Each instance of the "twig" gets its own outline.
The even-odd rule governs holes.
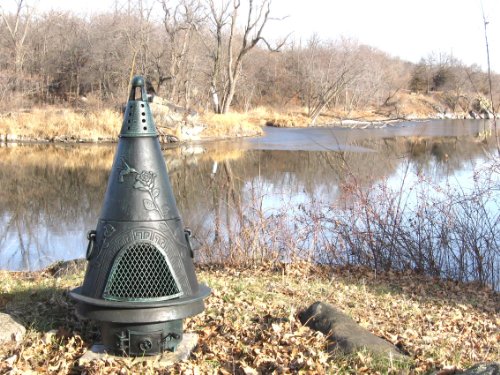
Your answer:
[[[485,16],[484,9],[482,1],[481,2],[482,14],[484,27],[485,41],[486,50],[487,56],[487,60],[488,80],[490,97],[491,109],[493,117],[493,127],[495,132],[495,136],[497,147],[497,152],[500,157],[500,146],[497,129],[496,120],[496,115],[494,103],[493,98],[492,88],[491,71],[490,61],[489,46],[487,32],[487,26],[489,22],[487,21]]]

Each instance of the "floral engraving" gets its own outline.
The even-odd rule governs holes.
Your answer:
[[[136,181],[133,187],[143,191],[148,191],[153,189],[156,176],[157,175],[150,171],[143,171],[136,175]]]
[[[156,200],[160,193],[160,189],[155,187],[155,180],[157,176],[154,172],[145,170],[139,172],[134,168],[130,167],[122,157],[123,168],[120,171],[119,182],[124,182],[124,176],[131,174],[135,174],[135,181],[133,187],[138,190],[149,193],[149,199],[143,199],[143,205],[146,210],[151,211],[157,211],[162,219],[163,217],[162,212]]]

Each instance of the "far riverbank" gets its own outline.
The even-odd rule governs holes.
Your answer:
[[[108,109],[90,111],[48,106],[46,107],[0,114],[0,142],[104,143],[117,141],[122,122],[122,116],[120,112]],[[197,114],[187,121],[180,118],[175,121],[169,116],[170,122],[165,120],[165,116],[155,116],[155,120],[162,143],[180,142],[261,136],[265,126],[280,127],[312,127],[309,118],[299,111],[280,112],[260,107],[245,113],[232,112],[228,114]],[[427,114],[413,114],[401,117],[384,116],[371,112],[351,114],[351,117],[341,118],[342,114],[326,114],[319,117],[314,127],[336,127],[352,129],[384,128],[394,126],[404,121],[412,121],[421,122],[436,119],[472,118],[462,113],[435,114],[431,117]]]

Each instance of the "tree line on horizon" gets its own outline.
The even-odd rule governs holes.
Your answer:
[[[230,109],[245,110],[258,106],[282,107],[302,106],[313,121],[326,109],[339,108],[347,112],[393,105],[402,92],[430,94],[438,91],[449,110],[466,112],[475,106],[488,106],[489,90],[487,73],[476,65],[467,66],[451,55],[431,53],[416,64],[393,57],[382,51],[350,39],[326,40],[316,34],[303,43],[287,37],[280,41],[268,40],[265,27],[272,22],[279,22],[272,12],[272,0],[250,0],[243,6],[240,0],[154,0],[116,0],[113,10],[86,16],[66,11],[37,12],[31,0],[12,0],[16,10],[8,12],[0,6],[0,110],[9,110],[33,105],[94,103],[115,106],[123,102],[132,74],[143,74],[148,78],[150,92],[188,108],[203,109],[226,114]],[[500,103],[500,76],[493,73],[494,103]]]

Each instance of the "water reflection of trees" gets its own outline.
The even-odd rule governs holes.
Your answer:
[[[481,158],[493,145],[479,143],[472,137],[444,138],[390,138],[373,141],[357,141],[357,146],[374,150],[366,153],[343,152],[263,151],[247,151],[243,157],[229,161],[230,168],[220,167],[217,174],[211,179],[212,163],[209,149],[198,161],[196,165],[187,163],[171,170],[171,177],[175,190],[182,192],[182,199],[178,201],[185,220],[206,243],[205,250],[213,254],[215,248],[220,247],[218,256],[224,256],[234,248],[233,237],[243,243],[238,247],[247,254],[250,248],[255,247],[253,238],[265,228],[270,233],[269,218],[284,213],[267,210],[263,202],[273,192],[284,197],[282,204],[286,206],[289,196],[302,194],[308,197],[309,204],[319,200],[327,204],[334,204],[340,200],[351,201],[357,198],[348,192],[352,184],[369,189],[375,182],[382,182],[394,175],[403,162],[413,168],[416,175],[424,173],[437,181],[465,168],[470,168],[471,161]],[[266,241],[274,241],[274,235],[267,233],[259,244],[262,248]],[[278,227],[283,232],[289,229],[274,221],[271,226]],[[293,213],[300,205],[295,202],[295,207],[284,207]],[[226,238],[228,242],[223,246],[220,238]],[[260,220],[258,215],[267,215],[266,220]],[[297,239],[299,232],[290,234]],[[248,241],[241,240],[248,235]]]
[[[1,160],[0,177],[3,182],[4,189],[0,192],[0,200],[3,209],[14,213],[23,209],[30,212],[33,217],[43,217],[46,224],[58,227],[64,226],[67,221],[75,217],[87,217],[100,205],[104,190],[103,181],[107,180],[113,154],[113,149],[108,147],[58,147],[43,145],[30,145],[19,147],[0,148]]]
[[[197,153],[183,152],[183,147],[164,150],[171,181],[184,221],[202,236],[208,226],[213,234],[214,223],[221,228],[227,226],[239,206],[253,204],[263,197],[255,196],[255,191],[264,186],[272,192],[286,196],[302,195],[332,202],[346,195],[339,195],[339,188],[355,179],[358,184],[367,187],[394,174],[403,159],[408,158],[418,171],[444,176],[464,167],[467,162],[478,158],[495,145],[478,143],[471,137],[456,138],[392,138],[356,141],[354,145],[374,151],[361,153],[354,152],[256,151],[244,151],[227,143],[208,144],[197,148]],[[3,187],[0,191],[0,216],[2,220],[2,232],[0,236],[0,253],[4,252],[8,237],[19,249],[20,258],[24,257],[24,264],[28,264],[30,257],[48,258],[65,253],[65,249],[46,248],[54,245],[47,236],[51,233],[63,236],[67,233],[81,232],[83,237],[87,230],[95,226],[99,213],[116,146],[82,146],[28,145],[0,148],[0,177]],[[219,165],[218,173],[211,175],[214,161]],[[74,246],[75,239],[68,239],[68,246]]]
[[[49,248],[52,244],[49,233],[58,235],[73,231],[77,228],[84,232],[88,223],[95,220],[95,213],[100,206],[105,186],[102,182],[106,180],[113,150],[108,147],[67,147],[40,145],[27,145],[23,146],[0,148],[0,178],[3,188],[0,192],[1,214],[7,220],[2,232],[3,244],[1,248],[3,262],[26,268],[36,267],[43,263],[54,259],[54,249]],[[23,259],[16,262],[12,259],[4,259],[8,240],[17,247],[11,254],[12,258]],[[67,242],[68,250],[75,246],[73,242]],[[57,249],[63,258],[65,249]]]
[[[321,186],[324,192],[333,191],[332,186],[344,184],[354,177],[361,186],[369,186],[375,182],[388,178],[397,170],[403,160],[409,160],[417,174],[424,172],[438,179],[448,176],[454,172],[470,166],[470,162],[486,155],[485,151],[494,149],[494,144],[477,143],[473,137],[443,137],[441,138],[390,138],[373,141],[368,140],[356,142],[356,146],[373,150],[373,152],[337,152],[275,151],[247,151],[244,156],[230,161],[233,180],[236,182],[236,193],[241,194],[246,183],[253,180],[266,181],[278,191],[287,191],[291,193],[304,192],[309,195],[315,194]],[[199,158],[196,164],[190,163],[187,159],[180,163],[176,160],[176,168],[170,168],[170,175],[175,190],[181,199],[179,203],[185,210],[195,212],[210,205],[209,201],[202,198],[208,186],[213,186],[211,175],[213,163],[209,150]],[[215,178],[219,186],[227,179],[221,168]],[[324,199],[335,199],[334,196],[325,195]],[[224,144],[230,153],[231,148]]]

